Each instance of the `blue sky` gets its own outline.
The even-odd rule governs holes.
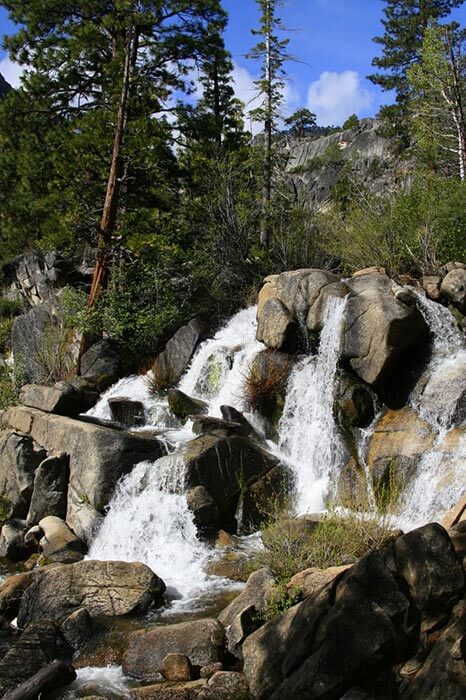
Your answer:
[[[382,104],[391,102],[389,97],[364,78],[372,70],[371,61],[381,48],[371,41],[374,36],[382,33],[383,0],[285,0],[279,14],[289,31],[289,50],[300,62],[289,63],[286,67],[288,78],[285,94],[284,115],[300,106],[306,106],[316,113],[320,124],[341,124],[347,116],[355,112],[361,117],[374,115]],[[238,96],[250,107],[254,105],[254,90],[253,81],[259,70],[258,66],[244,56],[256,41],[250,30],[258,26],[259,13],[255,0],[223,0],[223,4],[230,17],[226,38],[227,47],[232,53],[235,65],[234,76]],[[12,65],[0,49],[0,71],[11,84],[18,84],[19,68]],[[0,31],[2,35],[13,30],[5,10],[0,9]],[[451,16],[466,27],[466,4]]]

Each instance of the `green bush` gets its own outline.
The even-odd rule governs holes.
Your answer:
[[[0,318],[0,353],[3,354],[10,348],[11,342],[11,332],[14,321],[14,318]]]
[[[17,299],[9,299],[5,297],[0,297],[0,318],[13,318],[22,313],[24,306],[22,301]]]
[[[256,564],[271,567],[280,585],[288,582],[293,575],[309,567],[327,568],[353,562],[371,550],[382,547],[389,538],[391,533],[385,522],[376,517],[370,517],[364,514],[351,512],[345,515],[335,511],[330,511],[322,516],[314,530],[310,531],[302,519],[292,517],[287,513],[279,515],[262,528],[262,539],[266,549],[257,555]]]

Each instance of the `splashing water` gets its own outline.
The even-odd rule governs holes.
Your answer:
[[[284,410],[279,428],[281,453],[294,472],[296,496],[296,509],[299,514],[323,509],[326,496],[337,466],[341,463],[344,453],[343,444],[334,420],[333,413],[334,380],[339,358],[341,327],[345,303],[344,299],[331,298],[328,303],[325,325],[322,331],[317,357],[305,357],[297,365],[290,376]]]
[[[172,430],[173,424],[167,424],[169,415],[166,398],[150,396],[148,381],[145,377],[136,376],[122,380],[105,393],[91,414],[101,418],[109,417],[107,399],[116,395],[143,401],[147,416],[152,416],[150,426],[169,429],[165,432],[166,443],[174,447],[175,452],[152,463],[142,462],[119,482],[102,525],[90,548],[89,557],[106,560],[141,561],[154,570],[167,584],[170,595],[183,598],[183,605],[189,605],[214,585],[221,587],[226,581],[205,574],[206,565],[212,557],[212,549],[198,539],[192,513],[188,507],[184,487],[184,470],[183,451],[185,443],[194,437],[188,426]],[[256,306],[237,313],[213,338],[201,345],[184,377],[180,380],[179,389],[192,396],[209,402],[209,415],[220,416],[220,405],[230,404],[243,409],[243,385],[253,358],[264,346],[255,340],[256,324]]]

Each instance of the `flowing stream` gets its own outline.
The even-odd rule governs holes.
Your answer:
[[[143,462],[119,483],[103,523],[90,548],[89,557],[145,562],[166,581],[171,596],[193,606],[209,590],[227,585],[226,580],[206,574],[206,568],[214,556],[214,549],[199,540],[184,494],[184,470],[182,453],[187,441],[193,438],[190,424],[182,426],[170,415],[165,397],[150,395],[148,378],[138,376],[123,379],[106,392],[90,414],[100,418],[110,418],[107,400],[114,395],[144,402],[147,419],[145,429],[161,429],[170,453],[154,463]],[[432,357],[411,398],[411,405],[435,435],[431,448],[421,456],[416,473],[400,503],[397,520],[406,530],[433,519],[452,506],[461,495],[466,475],[466,439],[455,430],[466,414],[466,354],[464,339],[448,310],[418,294],[419,306],[432,332]],[[268,443],[269,449],[290,467],[294,475],[296,513],[322,511],[327,497],[335,488],[339,472],[349,457],[333,415],[333,393],[340,348],[341,328],[346,300],[330,298],[317,355],[297,357],[289,379],[284,411],[280,422],[278,444]],[[252,307],[236,314],[213,338],[202,343],[178,386],[184,393],[208,402],[210,416],[221,417],[221,405],[231,405],[243,412],[261,434],[261,420],[247,411],[244,401],[244,382],[255,355],[265,347],[256,340],[256,308]],[[363,465],[374,424],[360,433],[360,460]]]

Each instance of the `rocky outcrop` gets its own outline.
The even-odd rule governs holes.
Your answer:
[[[98,387],[100,391],[103,391],[119,378],[121,369],[120,356],[116,344],[108,339],[103,339],[93,344],[82,356],[80,362],[80,372],[81,376]]]
[[[123,669],[125,673],[140,680],[149,681],[157,679],[158,674],[163,671],[164,660],[169,653],[181,653],[188,657],[192,666],[199,668],[221,660],[223,652],[224,632],[223,626],[215,620],[209,619],[200,619],[173,625],[159,626],[146,630],[133,633],[130,637],[128,646],[123,658]]]
[[[86,543],[100,520],[102,511],[109,502],[119,478],[130,471],[138,463],[145,460],[154,460],[164,454],[165,449],[158,440],[105,427],[24,407],[14,407],[7,412],[6,421],[13,430],[23,432],[28,461],[34,458],[33,445],[53,455],[64,451],[69,457],[69,475],[66,524]],[[22,508],[21,512],[26,517],[32,492],[34,472],[38,465],[37,458],[20,469],[28,475],[25,492],[20,492],[16,480],[6,472],[2,483],[0,479],[0,494],[12,500],[8,493],[18,493],[17,501]],[[18,438],[18,432],[5,431],[1,442],[12,455],[8,464],[13,465],[12,470],[14,475],[16,454],[14,447],[24,438]],[[42,451],[38,461],[41,462],[45,455]]]
[[[10,284],[13,291],[20,294],[32,306],[37,306],[43,304],[53,307],[58,289],[69,284],[83,283],[84,279],[82,275],[75,266],[58,253],[54,251],[44,253],[32,250],[17,257],[3,267],[3,274],[6,282]]]
[[[373,551],[318,592],[266,624],[247,638],[243,645],[244,670],[254,697],[260,700],[267,698],[282,700],[293,697],[324,698],[328,700],[337,700],[361,681],[366,688],[392,666],[408,660],[423,643],[429,644],[424,635],[447,620],[454,605],[464,593],[464,573],[457,560],[451,540],[441,526],[433,524],[399,537],[383,553]],[[452,687],[456,687],[457,679],[452,679]]]
[[[312,349],[312,339],[323,327],[329,300],[346,297],[341,333],[341,362],[378,393],[385,402],[392,406],[403,405],[414,381],[411,375],[416,364],[420,364],[428,348],[428,330],[425,320],[416,306],[416,299],[413,293],[392,281],[382,269],[372,269],[361,271],[343,282],[335,275],[326,271],[309,269],[287,272],[267,279],[258,299],[266,295],[267,301],[259,303],[258,320],[258,339],[263,341],[269,348],[292,352],[299,348],[306,349],[302,336],[302,329],[308,330],[307,349]],[[288,314],[286,323],[277,321],[278,304]]]
[[[29,435],[19,431],[2,431],[0,435],[0,492],[1,520],[7,520],[11,518],[26,518],[33,491],[35,471],[46,456],[44,450],[38,449]]]
[[[204,401],[190,397],[186,394],[178,389],[170,389],[167,394],[168,405],[172,414],[185,423],[189,416],[207,413],[208,408],[208,404]]]
[[[98,399],[98,393],[85,386],[79,386],[78,380],[75,382],[59,382],[52,387],[48,386],[29,384],[22,387],[20,394],[20,403],[28,407],[35,408],[48,413],[53,413],[64,416],[75,417],[87,411],[94,406]]]
[[[240,497],[248,492],[249,488],[278,464],[276,458],[247,438],[240,436],[224,438],[211,435],[203,435],[188,443],[183,456],[185,464],[185,484],[188,490],[202,485],[214,501],[218,509],[218,526],[228,529],[234,526],[234,519]]]
[[[34,525],[47,516],[54,516],[66,520],[69,473],[69,457],[64,452],[58,455],[49,457],[41,462],[34,475],[33,490],[26,523],[30,526]]]
[[[177,383],[188,366],[199,344],[208,337],[208,329],[205,323],[193,318],[187,325],[181,327],[167,343],[165,349],[157,357],[152,368],[154,384],[158,389],[163,389],[168,387]]]
[[[108,403],[113,420],[122,426],[127,428],[136,427],[140,427],[144,425],[146,421],[145,410],[142,402],[130,400],[124,397],[112,397],[108,399]]]
[[[71,614],[81,608],[85,608],[91,617],[127,615],[131,613],[145,613],[152,605],[162,602],[165,585],[161,579],[145,565],[137,563],[86,560],[73,564],[56,566],[39,573],[22,598],[18,615],[18,626],[23,628],[35,621],[48,620],[61,623]]]

